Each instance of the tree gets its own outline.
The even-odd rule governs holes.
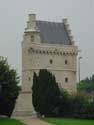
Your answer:
[[[94,75],[92,75],[89,79],[88,77],[83,80],[81,80],[81,81],[78,85],[78,91],[81,92],[94,93]]]
[[[32,91],[33,103],[34,107],[36,111],[37,112],[41,114],[41,115],[50,116],[54,113],[53,112],[55,109],[57,105],[57,101],[60,95],[60,91],[54,75],[45,69],[41,69],[39,72],[39,75],[38,75],[35,73],[34,72],[33,81]]]
[[[20,87],[18,85],[19,81],[19,77],[17,75],[16,70],[12,69],[8,64],[6,59],[2,58],[0,58],[0,114],[2,115],[11,116],[11,114],[15,105],[15,102],[17,97],[19,93]]]
[[[38,86],[38,78],[36,74],[37,73],[34,73],[33,80],[33,88],[32,86],[33,93],[32,91],[33,95],[32,93],[33,100],[33,104],[35,108],[36,112],[38,112],[39,103],[38,96],[39,96],[38,93],[39,93],[38,88],[39,84]]]

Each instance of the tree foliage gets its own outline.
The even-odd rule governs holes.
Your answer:
[[[17,75],[16,70],[12,69],[8,64],[6,59],[2,58],[4,59],[0,59],[0,113],[1,115],[5,115],[10,116],[13,110],[17,96],[18,96],[20,88],[18,85],[19,81],[19,77]]]
[[[80,93],[78,93],[74,95],[69,95],[64,89],[60,89],[59,91],[58,84],[56,82],[55,77],[49,71],[45,70],[40,70],[39,74],[38,76],[35,72],[34,74],[33,81],[33,88],[32,86],[33,95],[32,93],[33,99],[33,104],[36,111],[42,115],[54,117],[66,117],[79,118],[94,119],[94,98],[88,98],[82,94]],[[92,82],[94,79],[93,78],[92,76]],[[88,78],[87,81],[89,81]],[[89,82],[88,84],[90,84]]]
[[[59,117],[75,118],[90,119],[94,119],[94,99],[92,98],[93,99],[88,99],[83,95],[79,94],[73,95],[68,95],[66,96],[64,92],[62,96],[62,97],[59,101],[58,105],[59,111],[57,115]]]
[[[33,104],[36,111],[37,112],[41,114],[42,115],[48,116],[52,114],[53,114],[53,112],[55,109],[57,105],[57,101],[60,95],[60,91],[54,75],[45,69],[41,69],[39,72],[39,74],[38,76],[35,72],[33,78],[33,85],[32,89],[33,93],[32,95],[33,99]]]
[[[82,92],[93,93],[94,93],[94,75],[93,75],[89,78],[87,77],[86,79],[82,80],[81,81],[78,85],[78,91]]]

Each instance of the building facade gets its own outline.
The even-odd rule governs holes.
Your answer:
[[[76,69],[78,49],[75,45],[71,31],[68,24],[67,19],[63,19],[63,21],[61,22],[57,22],[41,21],[37,20],[35,14],[30,14],[29,17],[27,24],[23,37],[22,46],[22,91],[19,98],[18,99],[18,104],[20,101],[20,106],[16,106],[20,108],[18,110],[16,107],[16,112],[17,110],[19,111],[23,110],[23,115],[27,110],[27,114],[32,114],[34,111],[33,104],[31,107],[32,99],[32,89],[31,89],[33,82],[33,73],[36,72],[38,73],[40,69],[46,69],[53,73],[55,76],[58,83],[58,85],[60,88],[60,89],[64,88],[66,90],[70,93],[72,93],[76,92]],[[29,109],[32,107],[32,110]],[[22,100],[22,105],[21,103]]]

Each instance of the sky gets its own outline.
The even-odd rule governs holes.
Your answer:
[[[20,77],[21,75],[21,43],[24,30],[26,26],[26,22],[28,18],[28,14],[33,13],[37,14],[37,19],[42,20],[57,21],[61,22],[63,18],[68,18],[68,21],[76,42],[76,45],[79,45],[79,50],[81,50],[81,51],[78,56],[82,56],[81,63],[81,79],[83,79],[88,76],[89,78],[93,73],[94,75],[94,29],[93,31],[94,25],[94,0],[0,0],[0,56],[8,57],[7,58],[9,63],[12,67],[16,69]]]

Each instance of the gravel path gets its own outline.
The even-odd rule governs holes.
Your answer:
[[[46,122],[36,118],[32,118],[28,116],[29,117],[16,117],[14,118],[26,124],[27,125],[52,125]]]

